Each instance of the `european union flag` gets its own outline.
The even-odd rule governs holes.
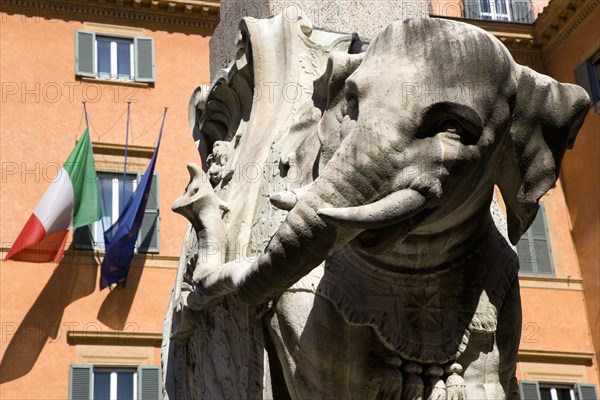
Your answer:
[[[151,160],[141,180],[132,196],[129,200],[116,222],[104,232],[105,246],[105,255],[101,265],[100,282],[100,291],[106,287],[119,282],[127,277],[134,254],[135,246],[142,222],[152,182],[156,159],[158,154],[164,123],[164,114],[157,145]]]

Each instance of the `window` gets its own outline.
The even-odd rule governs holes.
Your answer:
[[[506,21],[510,21],[509,4],[509,0],[480,0],[481,14],[481,19],[490,20]]]
[[[595,112],[600,115],[600,49],[594,55],[576,68],[574,72],[576,83],[584,88],[595,106]]]
[[[537,275],[554,276],[554,271],[552,261],[550,245],[549,245],[547,228],[544,205],[540,202],[540,208],[532,225],[522,236],[517,245],[517,251],[520,263],[520,274],[525,275]]]
[[[520,391],[520,400],[598,400],[596,385],[588,384],[559,383],[528,381],[519,381]]]
[[[97,64],[97,76],[103,79],[107,79],[134,80],[133,71],[134,73],[134,60],[133,39],[126,39],[101,36],[96,36],[95,48]]]
[[[121,368],[93,367],[93,396],[94,400],[130,400],[137,399],[137,370],[129,368]]]
[[[132,196],[143,174],[127,174],[125,179],[122,173],[98,171],[97,175],[101,201],[102,221],[98,221],[85,227],[78,228],[74,234],[74,245],[76,249],[91,249],[104,250],[104,229],[108,229],[118,218]],[[159,253],[159,209],[158,194],[159,178],[155,173],[152,183],[141,228],[137,241],[137,253]]]
[[[69,400],[158,400],[160,395],[160,367],[150,366],[126,367],[114,367],[87,365],[71,365],[69,376]]]
[[[153,39],[140,37],[132,38],[102,35],[89,31],[77,30],[76,35],[76,75],[101,79],[144,82],[154,82],[155,76]]]
[[[530,0],[464,0],[464,12],[465,18],[501,21],[507,21],[523,23],[533,23],[533,15]]]

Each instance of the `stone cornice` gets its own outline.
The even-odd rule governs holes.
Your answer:
[[[578,26],[582,24],[592,11],[600,5],[600,0],[551,0],[549,4],[537,18],[534,25],[535,28],[534,33],[536,43],[539,43],[542,48],[542,53],[545,60],[568,39]]]
[[[207,0],[203,1],[193,0],[100,0],[93,1],[77,0],[56,1],[20,0],[0,0],[1,12],[21,14],[48,19],[83,20],[94,19],[103,19],[133,24],[171,29],[196,29],[214,31],[219,21],[220,5],[218,0]]]
[[[96,330],[83,331],[69,330],[67,333],[67,342],[72,345],[77,345],[81,344],[88,345],[112,345],[145,346],[160,347],[162,340],[162,333],[156,333],[131,332],[121,331],[94,331]]]
[[[108,155],[123,156],[125,149],[125,145],[119,144],[98,142],[94,142],[92,145],[94,154]],[[130,144],[128,147],[128,155],[135,157],[144,157],[150,159],[155,151],[155,147],[147,146],[139,146]]]
[[[518,356],[518,362],[545,363],[567,364],[586,365],[592,365],[594,353],[586,352],[551,351],[543,350],[535,350],[519,349]]]

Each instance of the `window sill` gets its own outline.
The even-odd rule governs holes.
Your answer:
[[[559,278],[550,276],[522,275],[518,276],[521,289],[522,288],[549,289],[552,290],[566,290],[583,291],[583,282],[581,278]]]
[[[77,76],[77,79],[82,82],[89,83],[96,83],[110,85],[124,86],[128,87],[145,88],[149,88],[154,87],[154,82],[139,82],[131,81],[117,80],[97,78],[85,77]]]

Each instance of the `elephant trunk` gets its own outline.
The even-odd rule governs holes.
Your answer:
[[[285,220],[272,238],[264,251],[251,266],[248,274],[236,285],[239,294],[245,302],[259,304],[272,299],[287,289],[320,264],[337,248],[342,244],[348,242],[361,231],[342,231],[319,216],[318,211],[323,205],[324,201],[310,192],[305,197],[292,209]]]
[[[425,208],[425,197],[413,189],[406,189],[395,192],[384,198],[363,206],[353,207],[348,200],[357,196],[347,191],[354,185],[350,180],[319,180],[303,195],[290,212],[263,252],[251,265],[248,271],[233,283],[242,299],[250,303],[262,303],[274,298],[287,289],[320,264],[331,254],[349,242],[366,229],[372,229],[400,222],[413,216]],[[363,197],[367,191],[362,187]],[[339,202],[333,207],[333,201]]]

